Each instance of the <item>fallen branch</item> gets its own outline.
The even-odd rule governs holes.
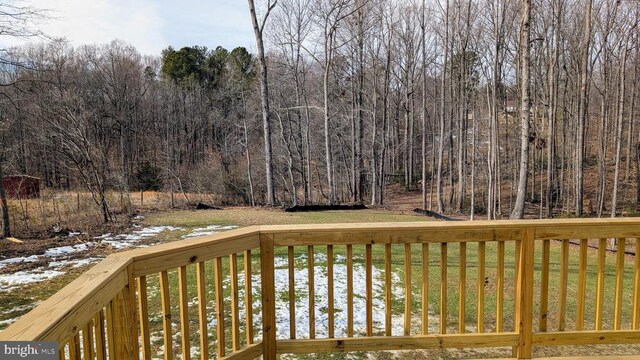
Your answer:
[[[459,221],[459,219],[451,218],[441,214],[428,210],[417,208],[413,211],[421,215],[432,217],[436,219],[448,221]]]
[[[223,208],[216,206],[215,206],[200,202],[199,202],[195,204],[192,203],[188,205],[195,210],[223,210]]]
[[[307,212],[318,211],[341,210],[362,210],[369,209],[365,205],[361,204],[356,204],[352,205],[302,205],[304,206],[299,205],[293,206],[285,209],[286,212]]]

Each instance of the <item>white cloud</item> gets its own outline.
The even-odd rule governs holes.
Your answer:
[[[237,46],[247,47],[251,52],[256,46],[246,1],[238,0],[18,0],[37,8],[51,10],[52,19],[43,22],[39,27],[43,32],[52,37],[65,37],[75,46],[86,44],[99,44],[108,43],[115,39],[119,39],[136,47],[140,53],[148,55],[159,55],[162,49],[170,45],[179,48],[184,46],[199,45],[206,46],[211,49],[219,45],[231,49]],[[23,39],[0,37],[0,46],[21,45],[27,41]]]
[[[43,32],[49,36],[56,37],[65,37],[74,45],[101,43],[107,43],[115,39],[120,39],[135,46],[142,54],[158,54],[166,42],[163,36],[162,28],[164,24],[156,2],[152,0],[62,0],[31,0],[30,3],[33,7],[51,10],[52,19],[46,21],[40,27]],[[2,39],[2,42],[10,44],[20,44],[22,40],[12,39]]]

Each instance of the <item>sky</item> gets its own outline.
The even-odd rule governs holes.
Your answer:
[[[120,39],[135,46],[142,55],[159,55],[161,50],[169,46],[176,48],[195,45],[205,46],[211,49],[220,46],[230,49],[241,45],[251,50],[255,48],[255,41],[246,0],[22,0],[22,3],[38,8],[51,10],[51,18],[38,26],[47,36],[67,38],[74,45],[107,43],[115,39]],[[2,38],[0,42],[3,46],[23,44],[26,40]]]

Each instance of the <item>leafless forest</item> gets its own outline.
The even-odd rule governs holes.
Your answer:
[[[41,177],[45,187],[89,190],[107,222],[112,216],[105,192],[153,189],[177,192],[215,194],[221,204],[271,205],[360,203],[384,205],[389,185],[401,186],[421,197],[424,208],[443,213],[457,213],[478,218],[575,215],[612,216],[636,211],[640,186],[637,169],[640,162],[639,79],[640,2],[634,0],[604,1],[582,0],[407,0],[277,0],[248,1],[247,13],[252,15],[256,40],[255,54],[246,49],[168,48],[156,56],[143,56],[124,42],[72,47],[63,38],[5,50],[2,62],[0,174],[26,174]]]

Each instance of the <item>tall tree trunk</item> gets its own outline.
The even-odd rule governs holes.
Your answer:
[[[377,163],[378,161],[377,156],[379,149],[377,145],[378,132],[377,119],[378,103],[377,84],[377,74],[374,68],[373,73],[373,83],[372,106],[372,113],[371,117],[372,119],[371,142],[371,155],[370,159],[371,173],[371,190],[371,198],[370,205],[377,205],[378,197],[377,190],[378,192],[378,178]]]
[[[410,160],[409,153],[409,124],[410,120],[409,99],[409,80],[408,69],[405,79],[403,108],[404,110],[404,120],[403,143],[403,159],[404,182],[405,190],[408,191],[410,190],[410,185],[409,164]]]
[[[616,216],[617,206],[618,192],[620,165],[621,159],[620,160],[622,137],[623,120],[626,91],[625,85],[626,81],[625,77],[626,71],[627,49],[627,45],[629,32],[626,37],[622,42],[621,47],[622,55],[620,64],[619,79],[618,104],[616,127],[616,156],[614,176],[614,187],[612,196],[611,215],[612,219]]]
[[[556,138],[555,134],[556,124],[556,119],[558,108],[558,77],[560,29],[562,22],[562,1],[555,0],[554,5],[553,19],[554,29],[553,52],[549,74],[549,96],[550,104],[548,118],[547,151],[546,184],[546,217],[550,219],[553,215],[553,198],[552,193],[556,191],[554,182],[556,175],[556,171],[555,167],[556,161]]]
[[[383,205],[385,200],[384,196],[385,178],[385,169],[387,149],[389,142],[390,132],[389,117],[390,95],[389,97],[391,72],[392,48],[391,44],[392,38],[391,34],[389,34],[387,46],[383,87],[383,122],[381,132],[382,130],[382,144],[379,159],[379,172],[378,176],[379,180],[379,204]]]
[[[591,36],[591,18],[592,0],[586,0],[586,8],[584,32],[584,38],[583,38],[580,76],[581,78],[580,98],[577,129],[576,154],[575,160],[576,174],[576,180],[575,178],[576,188],[575,194],[576,200],[576,207],[575,212],[576,216],[582,216],[583,212],[583,203],[584,181],[583,177],[584,157],[584,130],[587,117],[588,97],[588,75],[589,47]]]
[[[628,182],[630,174],[631,154],[632,144],[633,138],[632,136],[634,128],[634,118],[636,103],[637,92],[638,78],[638,70],[640,63],[637,58],[638,56],[638,50],[636,50],[636,59],[634,69],[634,73],[632,85],[631,100],[630,108],[629,113],[629,120],[627,138],[627,145],[626,158],[625,171],[624,182]]]
[[[8,206],[6,194],[4,186],[4,180],[3,163],[2,165],[3,159],[0,155],[0,208],[2,223],[2,227],[0,233],[0,238],[6,238],[11,236],[10,225],[10,219]]]
[[[333,163],[332,146],[330,133],[329,114],[329,98],[328,92],[329,70],[330,63],[328,60],[324,72],[323,90],[324,106],[324,126],[325,148],[325,153],[328,188],[328,199],[329,205],[334,205],[336,200],[335,193],[335,189],[333,169]]]
[[[520,168],[516,199],[510,217],[513,219],[519,219],[523,218],[527,184],[528,166],[529,140],[530,104],[530,80],[529,76],[530,68],[530,24],[531,0],[522,0],[521,5],[522,9],[522,20],[520,32],[520,40],[519,44],[521,60],[521,132],[520,155]]]
[[[286,151],[287,155],[287,172],[291,186],[292,206],[298,206],[297,186],[293,172],[293,153],[291,149],[292,137],[291,130],[292,132],[291,125],[287,135],[285,135],[284,127],[282,119],[278,113],[278,123],[282,140],[285,146]],[[287,117],[290,118],[290,113],[287,111]],[[288,122],[291,124],[291,121]]]
[[[604,207],[606,179],[606,149],[607,137],[606,137],[609,112],[607,105],[608,99],[607,90],[602,96],[600,115],[600,129],[601,139],[599,139],[598,179],[597,198],[597,216],[601,218]],[[606,75],[606,66],[604,70],[605,76],[605,88],[608,83]]]
[[[427,98],[426,94],[427,88],[427,83],[426,40],[426,7],[425,0],[422,0],[421,15],[421,33],[422,55],[422,96],[421,111],[422,139],[421,153],[422,175],[422,208],[426,210],[427,208],[427,160],[426,162],[427,152],[426,148],[427,142]]]
[[[358,27],[357,41],[358,55],[358,64],[357,62],[358,72],[357,117],[356,136],[356,157],[355,162],[356,170],[354,175],[355,183],[354,189],[356,202],[363,202],[364,180],[364,160],[362,146],[364,138],[364,94],[365,72],[364,68],[365,64],[364,53],[364,24],[365,18],[363,4],[359,1],[356,2]]]
[[[444,147],[445,141],[445,121],[446,111],[445,107],[446,103],[446,81],[448,57],[449,35],[448,29],[449,27],[449,0],[446,0],[445,11],[445,33],[443,47],[443,58],[444,56],[441,78],[440,110],[440,114],[439,118],[440,122],[440,130],[438,154],[437,179],[437,194],[438,212],[442,213],[444,211],[443,184],[442,185]]]
[[[311,119],[308,100],[306,92],[305,93],[303,89],[303,98],[305,106],[305,120],[306,124],[305,129],[305,140],[306,146],[305,150],[306,154],[306,166],[307,170],[306,173],[307,177],[306,184],[307,184],[308,200],[309,204],[314,202],[313,191],[313,179],[312,170],[311,163],[312,165],[311,150]]]
[[[475,106],[473,106],[471,111],[472,121],[472,142],[471,165],[471,178],[470,208],[470,220],[474,220],[475,212],[475,187],[476,165],[476,135],[477,131],[476,124],[476,119]]]
[[[246,121],[246,116],[243,116],[244,133],[245,149],[245,155],[247,163],[247,175],[249,186],[250,194],[249,192],[250,198],[250,203],[253,208],[255,206],[255,202],[254,189],[252,173],[252,161],[249,149],[248,136],[248,129]]]
[[[357,129],[358,102],[358,95],[357,84],[353,81],[350,82],[351,88],[351,109],[350,114],[351,136],[350,138],[351,142],[351,174],[348,176],[349,180],[348,184],[351,196],[351,201],[356,202],[358,197],[356,187],[357,189],[357,172],[358,172],[356,163],[357,161]],[[358,61],[355,59],[354,63]]]
[[[261,104],[263,124],[264,138],[265,164],[265,173],[267,185],[267,204],[271,206],[275,205],[275,195],[273,175],[271,129],[269,99],[268,79],[267,66],[264,51],[263,35],[264,25],[272,9],[275,7],[276,3],[269,2],[266,13],[261,24],[259,24],[256,13],[254,4],[254,0],[248,0],[249,8],[255,36],[257,48],[257,54],[259,62],[260,72],[261,98]]]

